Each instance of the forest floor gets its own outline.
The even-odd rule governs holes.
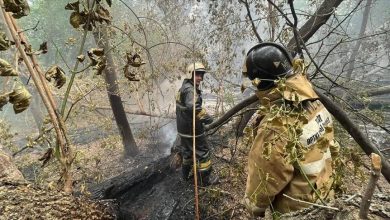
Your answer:
[[[240,138],[236,143],[235,135],[231,128],[223,128],[214,135],[209,137],[209,142],[212,149],[214,172],[220,177],[220,183],[217,185],[199,188],[199,214],[201,219],[254,219],[249,216],[241,202],[245,191],[247,157],[250,146],[244,144]],[[128,170],[141,169],[151,163],[167,156],[167,146],[155,140],[138,139],[137,143],[140,148],[140,154],[134,158],[126,159],[122,157],[123,149],[117,136],[110,136],[85,144],[76,145],[78,155],[75,162],[75,191],[82,194],[81,200],[83,204],[94,204],[90,200],[82,198],[90,196],[89,188],[111,178],[119,175]],[[114,202],[114,206],[119,208],[120,212],[116,213],[119,219],[194,219],[194,183],[181,180],[180,169],[172,170],[161,179],[146,187],[131,199]],[[366,186],[369,173],[369,162],[368,158],[362,160],[362,169],[360,175],[347,175],[344,181],[344,195],[338,195],[336,200],[326,205],[339,208],[339,211],[315,207],[281,217],[288,219],[356,219],[362,194]],[[41,170],[38,160],[40,153],[29,153],[15,158],[16,163],[27,179],[44,186],[51,186],[55,183],[59,176],[56,170],[56,164],[54,160]],[[382,175],[373,198],[369,218],[374,219],[383,219],[390,218],[390,186]],[[272,219],[272,214],[268,209],[265,219]],[[101,209],[97,206],[91,205],[90,210]],[[348,166],[352,171],[354,166],[351,162]],[[68,198],[67,201],[75,201]]]

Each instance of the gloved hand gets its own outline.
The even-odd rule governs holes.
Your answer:
[[[214,120],[212,116],[211,118],[211,116],[207,114],[208,115],[206,115],[200,119],[202,123],[203,124],[207,125],[212,123]]]
[[[207,124],[211,124],[213,122],[213,118],[208,114],[204,108],[197,114],[197,116],[201,123],[207,125]]]

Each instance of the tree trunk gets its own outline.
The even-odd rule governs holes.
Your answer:
[[[348,62],[349,64],[347,71],[346,78],[346,79],[348,82],[351,78],[354,67],[356,57],[358,53],[362,42],[362,38],[365,32],[368,20],[371,7],[372,0],[367,0],[365,8],[363,15],[362,23],[360,28],[360,32],[358,38],[359,39],[356,43],[355,47],[353,48],[351,56]]]
[[[363,93],[363,94],[367,94],[368,97],[378,96],[386,94],[389,94],[390,92],[390,84],[389,86],[385,86],[374,89],[368,90]]]
[[[111,51],[110,50],[109,40],[107,36],[107,28],[105,25],[101,25],[98,30],[94,32],[94,36],[96,43],[100,48],[104,48],[106,60],[107,60],[107,66],[104,70],[104,75],[107,86],[107,91],[110,103],[120,134],[121,135],[126,157],[130,156],[134,156],[138,153],[138,149],[126,116],[119,92],[119,87],[117,83],[117,74]]]

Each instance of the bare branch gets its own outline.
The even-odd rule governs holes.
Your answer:
[[[248,16],[251,23],[252,29],[259,42],[259,43],[263,42],[263,41],[258,33],[253,20],[250,12],[250,8],[249,4],[247,0],[239,0],[239,2],[243,3],[245,5],[247,12],[247,16]]]
[[[326,35],[322,38],[316,41],[308,43],[307,46],[320,42],[321,42],[331,34],[346,20],[348,19],[346,18],[350,18],[351,14],[354,13],[362,2],[362,1],[363,0],[359,1],[355,7],[344,17],[344,19],[339,22],[338,23],[335,27],[330,30],[327,35]]]
[[[324,0],[320,7],[319,8],[313,16],[308,20],[306,22],[300,29],[299,31],[299,35],[302,36],[302,40],[303,42],[307,42],[322,25],[326,23],[326,22],[343,0]],[[289,42],[287,47],[292,51],[296,51],[297,46],[295,40],[291,39]]]

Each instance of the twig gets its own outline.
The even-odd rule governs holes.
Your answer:
[[[40,22],[40,20],[38,20],[38,21],[34,27],[19,31],[18,30],[18,34],[23,33],[21,32],[25,32],[31,30],[37,31],[36,30]]]
[[[380,176],[381,170],[381,157],[378,155],[372,152],[371,157],[371,162],[372,170],[370,173],[371,175],[364,194],[362,198],[359,213],[359,217],[362,219],[367,219],[369,207],[370,207],[372,197],[375,190],[375,187]]]
[[[214,219],[214,217],[219,216],[220,216],[228,211],[232,209],[234,209],[240,205],[242,204],[238,203],[236,204],[235,205],[224,210],[218,213],[216,213],[207,217],[206,219],[205,217],[205,220],[210,219]]]
[[[64,116],[64,120],[65,122],[68,118],[71,112],[71,111],[75,105],[89,94],[96,89],[96,86],[94,87],[89,91],[84,94],[73,102],[70,107],[65,117]]]
[[[293,3],[293,0],[288,0],[288,4],[290,5],[291,12],[293,16],[294,20],[293,28],[294,38],[295,39],[298,53],[301,59],[304,59],[302,49],[299,44],[300,44],[298,37],[299,34],[297,30],[297,26],[298,22],[297,15],[296,15]]]
[[[257,31],[251,15],[248,1],[246,0],[239,0],[239,2],[243,3],[245,6],[247,11],[247,15],[251,23],[251,26],[253,31],[257,38],[259,42],[259,43],[263,42],[263,41]]]
[[[327,59],[330,54],[335,48],[341,44],[343,40],[341,40],[331,48],[326,55],[325,58],[324,58],[319,66],[319,68],[321,68]],[[319,71],[318,68],[315,73],[311,76],[311,80],[316,77],[316,76]],[[334,80],[337,81],[337,78]]]
[[[305,201],[294,198],[289,196],[285,194],[282,195],[294,201],[310,205],[318,207],[323,208],[339,211],[339,209],[335,207],[327,206],[318,204]]]
[[[360,194],[355,193],[357,194],[355,194],[351,196],[345,200],[343,201],[347,202],[351,201],[353,199]]]
[[[203,189],[207,191],[211,191],[224,194],[231,196],[233,195],[230,193],[230,192],[222,190],[223,189],[215,188],[204,187],[200,187],[198,188]]]
[[[351,14],[354,13],[359,6],[359,5],[364,1],[360,0],[355,7],[355,8],[352,9],[351,12],[348,13],[344,18],[344,19],[339,22],[333,29],[329,31],[327,35],[326,35],[322,38],[319,40],[308,43],[307,42],[307,46],[320,42],[324,42],[322,41],[329,36],[348,18],[350,18]]]

